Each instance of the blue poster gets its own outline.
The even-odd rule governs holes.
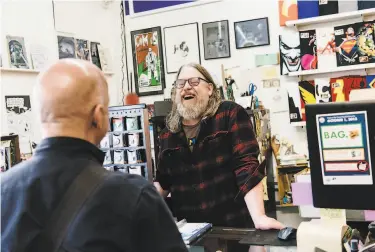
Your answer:
[[[371,162],[369,139],[368,133],[367,112],[365,111],[328,114],[323,114],[317,115],[317,125],[323,182],[326,185],[373,185]]]

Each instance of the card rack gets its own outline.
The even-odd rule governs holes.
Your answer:
[[[140,175],[151,181],[153,180],[152,172],[151,149],[149,125],[148,112],[145,104],[140,104],[138,105],[109,107],[109,119],[110,127],[109,131],[100,144],[100,148],[106,154],[104,163],[104,167],[108,170]]]

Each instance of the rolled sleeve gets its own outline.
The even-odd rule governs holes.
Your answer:
[[[261,182],[264,177],[264,173],[265,163],[259,165],[258,157],[259,153],[259,145],[258,145],[250,118],[245,109],[238,105],[234,105],[236,106],[230,110],[230,123],[229,128],[231,135],[233,158],[234,172],[236,176],[236,181],[241,193],[245,196],[248,192]]]

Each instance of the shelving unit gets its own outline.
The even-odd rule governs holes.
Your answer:
[[[357,70],[365,70],[375,68],[375,63],[367,63],[369,64],[354,65],[338,67],[333,68],[329,69],[321,69],[307,70],[295,72],[292,72],[288,73],[288,76],[295,76],[314,75],[327,73],[342,72]]]
[[[315,24],[326,23],[343,20],[348,19],[363,17],[375,15],[375,8],[370,9],[360,10],[358,11],[346,12],[335,14],[323,16],[308,18],[296,20],[288,21],[286,21],[286,26],[288,27],[292,27],[296,26],[298,29],[298,26],[303,26]]]
[[[305,127],[306,125],[306,121],[302,121],[298,122],[294,122],[290,123],[291,126],[298,127]]]
[[[2,73],[25,73],[36,74],[40,73],[40,70],[34,69],[28,69],[14,68],[0,67],[1,74]],[[114,75],[114,72],[103,72],[104,74],[110,76],[110,75]]]
[[[102,141],[100,145],[101,150],[106,153],[104,164],[105,168],[112,171],[117,171],[144,176],[148,180],[152,183],[153,177],[151,154],[151,147],[149,125],[148,111],[145,104],[139,104],[141,105],[123,106],[115,106],[109,108],[110,126],[111,124],[110,130]],[[127,128],[131,125],[127,123],[127,120],[133,120],[131,129]],[[114,128],[113,124],[116,119],[116,130],[113,130]],[[135,139],[131,140],[131,136],[139,136]],[[120,141],[116,145],[114,141]],[[123,130],[118,130],[119,126]]]

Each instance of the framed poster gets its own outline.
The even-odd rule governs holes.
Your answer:
[[[223,58],[227,58],[231,57],[230,50],[229,29],[228,20],[221,20],[223,21],[218,21],[207,23],[202,24],[203,35],[204,53],[205,60]]]
[[[181,66],[192,62],[201,64],[200,57],[199,37],[198,30],[198,23],[191,23],[177,26],[169,27],[164,27],[164,42],[166,61],[166,65],[167,73],[176,73]]]
[[[13,68],[29,69],[30,65],[27,56],[26,49],[23,37],[15,36],[8,36],[10,35],[6,36],[8,48],[10,67]]]
[[[133,57],[133,64],[136,93],[140,96],[163,94],[163,90],[165,86],[163,57],[162,46],[161,27],[154,27],[135,31],[131,31],[131,38]]]
[[[269,33],[268,18],[262,18],[237,22],[234,23],[235,38],[236,44],[236,49],[239,49],[253,47],[268,45],[270,44]]]

